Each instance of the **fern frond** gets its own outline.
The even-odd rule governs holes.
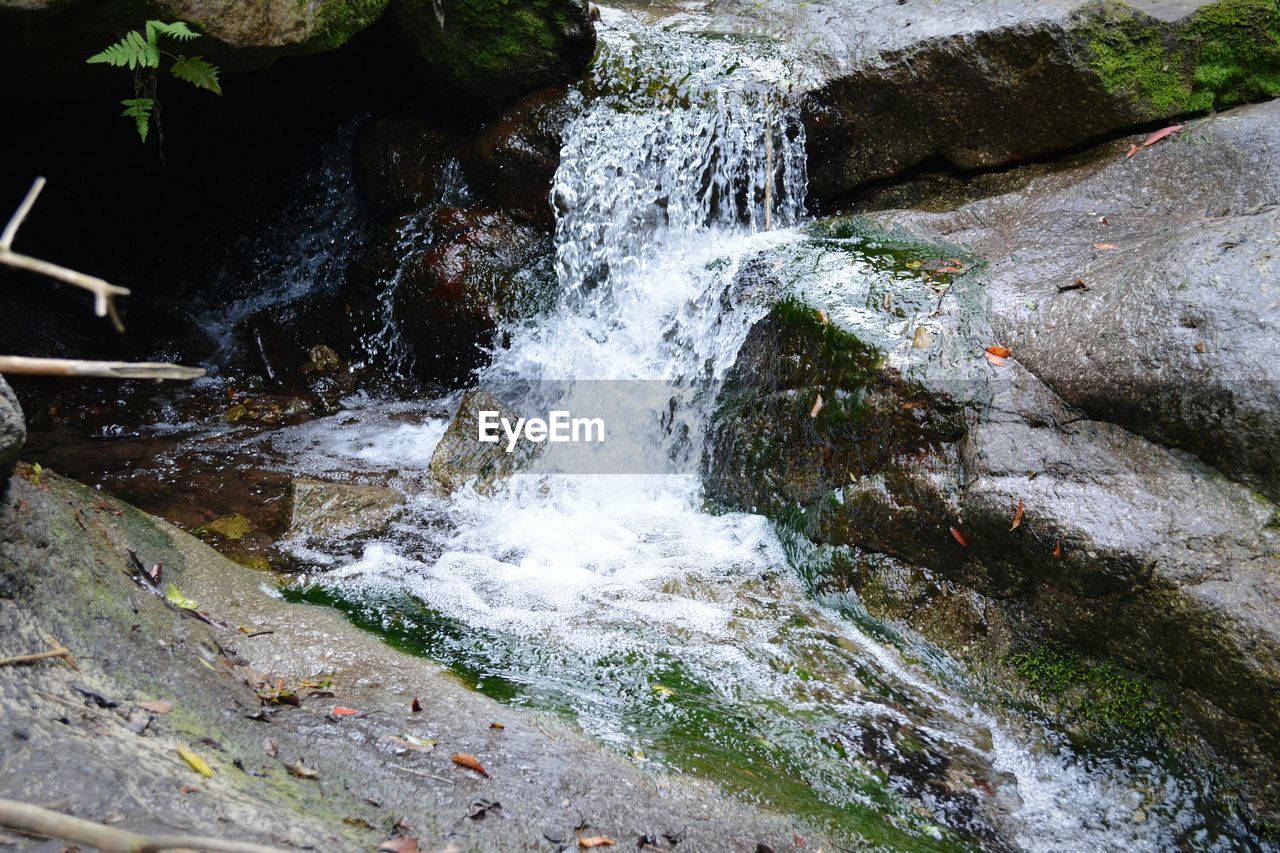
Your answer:
[[[146,142],[155,101],[149,98],[136,98],[134,99],[127,99],[120,102],[127,108],[122,112],[122,117],[133,118],[142,142]]]
[[[138,31],[134,30],[127,33],[120,41],[109,46],[104,50],[87,59],[86,63],[104,63],[117,67],[128,67],[133,70],[139,66],[149,68],[158,68],[160,55],[157,47],[149,43]]]
[[[199,37],[199,34],[190,29],[189,25],[182,21],[176,21],[169,23],[157,20],[147,20],[146,26],[148,41],[156,43],[159,35],[165,35],[183,42],[190,41]]]
[[[222,94],[219,79],[220,69],[198,56],[192,57],[179,56],[171,68],[171,73],[176,77],[188,82],[197,87],[211,91],[218,95]]]

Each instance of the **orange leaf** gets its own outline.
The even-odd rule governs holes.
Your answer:
[[[992,365],[996,367],[1003,367],[1007,365],[1007,360],[990,352],[983,353],[987,361]]]
[[[591,837],[579,837],[578,844],[581,849],[589,849],[599,847],[616,845],[615,839],[605,836],[593,836]]]
[[[991,355],[1004,359],[1011,357],[1012,351],[1006,347],[997,345],[987,347],[985,351]]]
[[[1139,146],[1135,144],[1132,144],[1129,149],[1126,155],[1127,158],[1131,158],[1139,152]]]
[[[377,849],[377,853],[420,853],[420,849],[417,837],[402,837],[385,840]]]
[[[1016,513],[1013,519],[1011,528],[1010,529],[1011,532],[1017,529],[1021,524],[1024,518],[1025,512],[1025,508],[1023,500],[1019,499]]]
[[[1186,125],[1178,124],[1161,129],[1150,135],[1143,144],[1143,147],[1149,147],[1174,134],[1183,129]]]
[[[338,717],[352,716],[360,713],[357,709],[339,706],[333,709],[332,714]]]
[[[418,697],[415,696],[412,701],[411,706],[411,711],[414,713],[419,713],[422,709]]]
[[[1063,549],[1060,540],[1055,540],[1055,548],[1053,552],[1053,557],[1056,559],[1060,559],[1063,554]]]
[[[488,772],[474,755],[462,753],[451,755],[451,760],[458,766],[474,771],[487,778],[491,775]]]
[[[969,542],[967,538],[961,530],[954,526],[950,528],[950,532],[955,541],[963,547],[968,548],[969,546]]]
[[[1104,226],[1110,226],[1109,218],[1105,216],[1101,216],[1099,222]]]

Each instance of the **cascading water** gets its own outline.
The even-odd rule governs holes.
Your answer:
[[[588,412],[618,395],[635,395],[610,427],[611,444],[632,450],[613,475],[565,475],[582,457],[517,475],[490,497],[465,489],[448,498],[425,486],[425,470],[446,423],[404,424],[405,404],[366,406],[360,424],[325,418],[263,438],[296,469],[319,473],[400,470],[400,483],[415,496],[387,533],[352,555],[343,542],[294,542],[295,554],[316,569],[289,594],[342,607],[353,618],[445,662],[489,694],[513,703],[563,711],[605,744],[664,771],[705,773],[743,794],[825,825],[835,837],[859,837],[901,850],[975,845],[1052,850],[1105,846],[1226,848],[1230,842],[1204,810],[1201,784],[1147,764],[1075,757],[1060,737],[1018,717],[978,709],[959,671],[945,658],[868,620],[853,601],[813,600],[778,532],[761,516],[705,512],[695,466],[716,386],[769,299],[735,294],[750,263],[804,243],[805,139],[787,97],[788,61],[769,48],[642,26],[626,14],[604,10],[602,56],[577,95],[554,188],[560,305],[533,325],[512,325],[480,384],[527,390],[523,402]]]

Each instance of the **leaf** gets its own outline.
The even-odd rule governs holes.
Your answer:
[[[116,67],[127,67],[133,70],[140,66],[146,68],[158,68],[160,55],[158,48],[137,31],[129,31],[120,41],[110,45],[102,51],[89,57],[86,62],[92,64],[104,63]]]
[[[825,405],[825,403],[820,393],[819,393],[813,406],[810,413],[810,419],[816,419]]]
[[[1094,243],[1094,249],[1102,251],[1110,251],[1114,250],[1118,248],[1115,244],[1109,243]]]
[[[969,548],[969,541],[963,532],[955,526],[950,527],[950,532],[952,536],[958,544],[965,548]]]
[[[1023,501],[1020,497],[1018,504],[1017,509],[1010,528],[1010,532],[1011,532],[1019,528],[1025,516],[1025,506]]]
[[[925,326],[919,326],[915,331],[913,338],[913,348],[918,349],[929,349],[933,342],[933,335]]]
[[[165,595],[166,600],[177,608],[187,610],[194,610],[198,608],[198,603],[184,595],[174,584],[170,583],[167,587]]]
[[[316,779],[319,775],[319,771],[300,765],[286,765],[286,768],[290,774],[298,778],[307,779]]]
[[[201,57],[191,57],[179,56],[170,70],[174,76],[195,86],[212,92],[221,96],[222,92],[220,87],[218,67],[211,64]]]
[[[1149,147],[1154,145],[1166,138],[1184,129],[1185,125],[1181,124],[1166,127],[1151,134],[1143,144],[1143,147]]]
[[[1004,346],[997,345],[986,347],[986,353],[1004,359],[1011,357],[1012,351]]]
[[[402,837],[389,839],[383,842],[379,846],[376,853],[420,853],[420,849],[417,837]]]
[[[492,730],[498,730],[500,731],[505,729],[505,725],[503,723],[495,721],[496,722],[491,722],[489,728]]]
[[[417,713],[421,712],[422,708],[420,703],[418,697],[415,696],[412,701],[411,706],[411,710],[413,713]]]
[[[360,713],[358,709],[340,706],[333,708],[332,715],[338,717],[342,717],[358,715]]]
[[[1137,154],[1140,149],[1138,145],[1132,143],[1126,154],[1126,158],[1131,158]]]
[[[185,746],[181,744],[177,746],[177,751],[180,757],[195,771],[201,775],[207,777],[212,777],[213,773],[212,769],[202,758]]]
[[[187,785],[183,785],[178,789],[180,793],[185,794],[197,793],[201,790],[199,787]]]
[[[158,714],[167,714],[173,709],[174,705],[172,702],[165,700],[158,700],[148,702],[140,703],[139,707],[147,711]]]
[[[148,98],[137,98],[135,99],[126,99],[121,102],[126,108],[122,113],[122,117],[133,118],[142,143],[146,141],[151,121],[151,117],[154,104],[153,100]]]
[[[1053,552],[1053,557],[1056,559],[1060,559],[1063,555],[1063,549],[1060,540],[1055,540],[1055,548]]]
[[[462,753],[451,755],[451,760],[458,766],[471,770],[478,773],[485,778],[489,778],[490,774],[488,772],[474,755]]]
[[[420,738],[407,734],[399,737],[390,735],[385,736],[381,739],[404,750],[424,753],[429,753],[433,752],[437,741]]]
[[[668,687],[661,684],[654,684],[651,688],[652,691],[664,697],[670,697],[675,695],[675,691]]]
[[[157,20],[147,20],[146,29],[148,41],[155,43],[159,34],[168,36],[178,41],[190,41],[198,38],[199,34],[190,29],[187,23],[180,21],[168,23]]]
[[[250,531],[251,523],[243,514],[236,513],[218,518],[204,526],[204,530],[218,535],[232,541],[238,541]]]
[[[1003,357],[998,356],[988,351],[984,353],[985,358],[992,366],[999,367],[1003,367],[1007,365],[1007,360]]]
[[[614,846],[616,842],[614,838],[603,836],[580,837],[578,840],[578,846],[582,849],[589,849],[606,846]]]
[[[268,738],[263,741],[262,747],[265,753],[270,757],[275,758],[278,753],[278,748],[275,742]]]

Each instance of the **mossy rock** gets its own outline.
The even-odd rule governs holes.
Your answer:
[[[392,11],[393,26],[414,54],[423,80],[465,113],[480,116],[492,115],[530,91],[546,85],[573,80],[584,70],[595,50],[595,32],[587,2],[580,0],[403,0]]]

